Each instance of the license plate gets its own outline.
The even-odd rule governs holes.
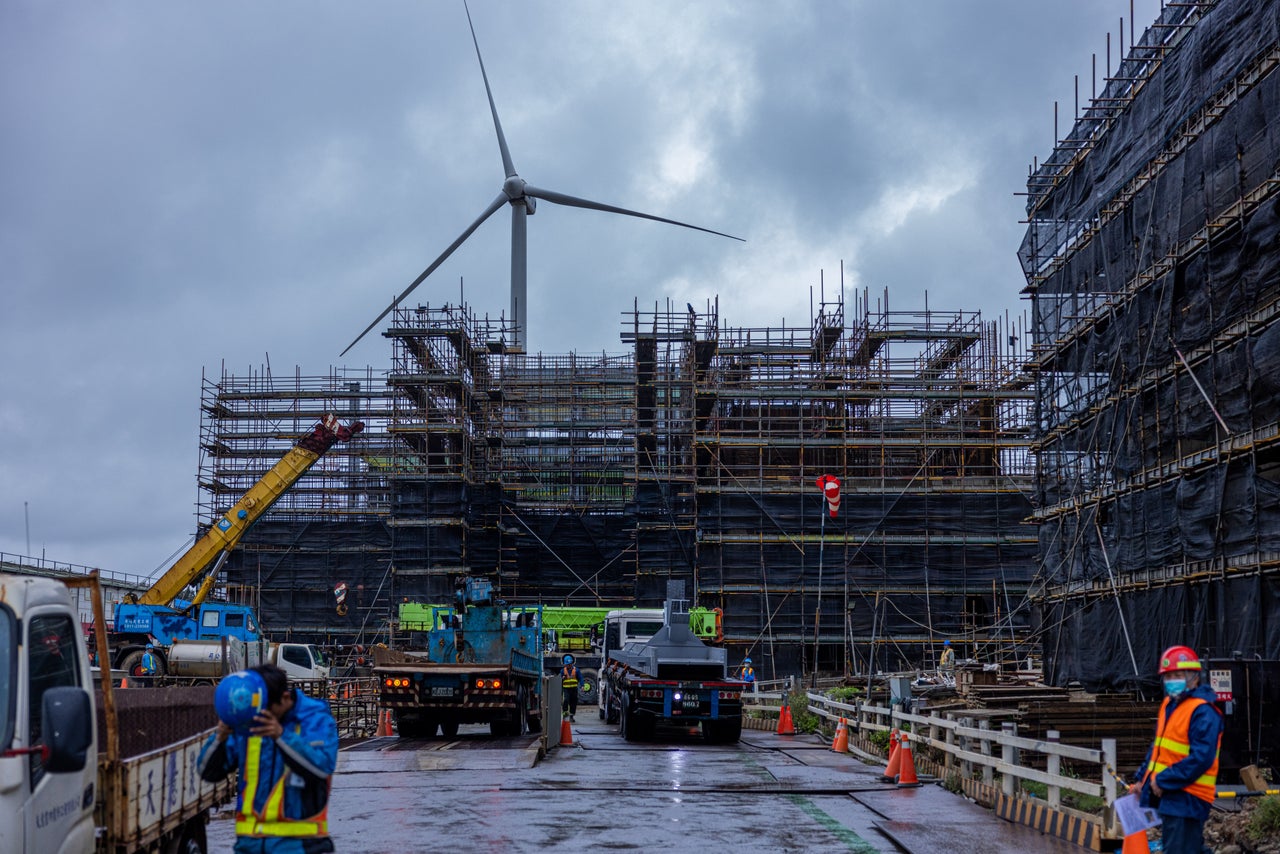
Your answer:
[[[700,706],[700,702],[696,699],[686,699],[682,701],[683,709],[692,709],[697,710]]]
[[[454,697],[454,688],[447,686],[433,686],[431,692],[432,697]]]

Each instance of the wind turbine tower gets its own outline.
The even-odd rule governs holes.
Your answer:
[[[537,199],[555,204],[624,215],[667,223],[738,240],[742,238],[676,220],[585,199],[528,184],[516,171],[501,125],[468,7],[463,1],[489,103],[505,174],[500,192],[476,219],[341,352],[343,356],[390,313],[478,229],[481,224],[506,204],[511,207],[511,271],[510,316],[514,322],[516,339],[512,348],[524,353],[527,340],[527,217],[535,212]]]

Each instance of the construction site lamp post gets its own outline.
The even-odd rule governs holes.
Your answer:
[[[811,687],[816,691],[819,652],[821,601],[823,578],[823,560],[825,541],[825,520],[828,514],[822,514],[820,526],[819,555],[819,571],[815,612],[814,635],[814,649],[812,665]],[[835,519],[840,503],[840,480],[832,475],[822,475],[817,479],[816,484],[822,493],[830,516]]]

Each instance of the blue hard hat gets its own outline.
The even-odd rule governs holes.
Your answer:
[[[152,643],[148,643],[145,645],[145,649],[149,650],[154,649],[154,645]]]
[[[574,660],[573,655],[566,654],[563,658],[563,663],[566,665],[572,664]]]
[[[749,657],[747,657],[743,659],[743,663],[746,664],[751,664],[753,660]]]
[[[943,641],[943,645],[948,647],[951,643],[952,642],[948,639],[947,639]]]
[[[261,676],[256,672],[248,670],[241,670],[224,677],[217,686],[214,700],[215,710],[219,719],[232,728],[244,732],[252,725],[255,716],[267,707],[267,686]]]

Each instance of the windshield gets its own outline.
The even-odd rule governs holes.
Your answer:
[[[651,637],[655,634],[664,626],[662,620],[652,621],[636,621],[628,620],[625,625],[626,635],[627,639],[642,639]]]
[[[320,648],[315,645],[309,645],[308,648],[316,665],[321,666],[327,666],[328,662]]]
[[[14,735],[14,711],[13,706],[16,695],[17,666],[15,637],[16,629],[16,621],[11,610],[0,604],[0,743],[6,747],[12,743]]]

